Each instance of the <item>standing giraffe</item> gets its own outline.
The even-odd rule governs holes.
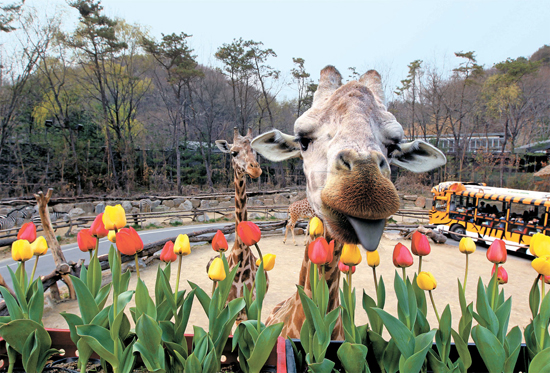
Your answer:
[[[297,245],[295,240],[295,236],[294,229],[297,222],[300,218],[304,218],[309,219],[314,217],[315,213],[308,201],[306,197],[305,199],[297,201],[289,205],[288,211],[289,215],[289,220],[286,227],[283,243],[286,243],[289,228],[292,233],[293,241],[295,246]],[[306,238],[307,240],[307,233]]]
[[[240,136],[237,128],[235,126],[233,144],[228,144],[227,140],[216,140],[217,147],[223,152],[231,155],[231,162],[234,172],[235,196],[235,228],[242,221],[247,221],[247,216],[246,174],[255,180],[263,173],[257,161],[256,152],[251,148],[250,144],[252,140],[252,130],[249,128],[246,136]],[[227,259],[230,270],[240,262],[240,267],[237,272],[229,294],[228,301],[243,296],[243,287],[246,286],[253,290],[252,287],[257,269],[255,257],[248,246],[244,244],[238,235],[235,229],[235,242],[232,249],[228,254]],[[243,315],[241,314],[238,319],[242,319]]]
[[[302,157],[304,171],[307,181],[307,197],[317,216],[322,220],[327,231],[327,239],[333,238],[336,242],[333,262],[327,266],[325,275],[329,289],[329,312],[339,306],[338,294],[340,274],[337,267],[343,243],[359,243],[368,251],[376,250],[384,228],[385,220],[399,209],[399,198],[396,190],[390,180],[390,162],[414,172],[424,172],[445,164],[446,159],[441,151],[422,141],[403,143],[404,131],[393,115],[386,110],[380,75],[372,69],[358,79],[343,85],[340,73],[331,65],[322,70],[318,88],[314,96],[312,107],[295,121],[293,137],[276,130],[258,136],[252,143],[253,148],[265,157],[273,161],[280,161],[295,157]],[[299,297],[295,294],[277,306],[269,317],[268,324],[284,321],[283,336],[298,337],[305,318]],[[299,280],[306,290],[310,289],[308,272],[310,267],[306,249]],[[333,334],[334,339],[344,339],[340,321]]]

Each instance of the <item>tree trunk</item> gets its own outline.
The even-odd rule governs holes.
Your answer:
[[[40,216],[45,237],[52,254],[57,268],[62,264],[67,263],[53,229],[48,208],[48,203],[54,190],[50,188],[45,196],[41,190],[34,196],[37,202],[38,211]],[[62,277],[69,289],[70,299],[76,299],[76,294],[71,280],[69,276],[65,274]]]

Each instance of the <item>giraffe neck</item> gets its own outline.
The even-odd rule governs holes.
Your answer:
[[[240,222],[247,220],[247,206],[246,183],[246,175],[234,169],[235,198],[235,227],[237,227]],[[232,251],[234,256],[237,256],[242,260],[243,251],[247,248],[241,240],[237,233],[234,246]]]

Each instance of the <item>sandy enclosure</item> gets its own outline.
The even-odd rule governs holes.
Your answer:
[[[263,253],[272,253],[277,255],[275,268],[269,274],[270,285],[264,304],[262,318],[264,322],[275,305],[292,295],[295,291],[305,246],[293,246],[291,239],[286,245],[282,243],[283,235],[263,237],[259,244]],[[431,243],[432,253],[423,259],[423,270],[432,271],[439,284],[433,293],[439,313],[442,313],[446,305],[450,303],[453,319],[453,327],[457,328],[460,314],[457,279],[464,280],[465,255],[459,252],[458,247],[445,244],[437,244]],[[504,287],[506,297],[512,296],[512,309],[509,328],[519,325],[522,331],[530,320],[530,312],[528,302],[528,294],[537,273],[531,268],[530,260],[509,256],[504,266],[509,275],[509,282]],[[214,253],[209,245],[201,245],[192,247],[192,253],[183,260],[182,278],[180,289],[190,290],[187,280],[197,283],[207,292],[211,292],[211,283],[206,274],[206,265]],[[381,263],[376,273],[383,276],[387,292],[385,309],[397,317],[397,301],[393,288],[393,281],[396,270],[392,262],[392,252],[396,242],[401,242],[410,248],[410,240],[404,240],[397,236],[383,236],[379,248]],[[489,283],[492,264],[486,258],[486,249],[479,249],[470,256],[470,267],[466,296],[468,303],[475,300],[478,277],[481,277],[485,284]],[[369,321],[361,305],[362,288],[375,299],[372,269],[366,265],[365,255],[363,261],[358,267],[353,281],[358,293],[356,319],[358,326]],[[64,311],[79,314],[77,301],[67,301],[56,304],[50,301],[44,314],[44,326],[54,328],[68,328],[64,320],[58,313]],[[195,299],[187,330],[188,334],[192,332],[192,324],[207,328],[208,321],[199,302]],[[152,297],[154,297],[154,285],[158,261],[154,261],[140,274],[149,288]],[[436,317],[429,302],[428,320],[433,328],[437,325]],[[411,277],[418,267],[417,256],[414,264],[406,272]],[[137,275],[133,272],[129,288],[135,289]],[[177,265],[172,270],[172,286],[175,282]],[[297,236],[297,243],[303,244],[303,236]],[[106,274],[104,281],[110,280]],[[129,306],[134,306],[133,300]]]

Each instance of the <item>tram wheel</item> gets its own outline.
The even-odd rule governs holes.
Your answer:
[[[462,225],[458,224],[454,224],[450,229],[450,236],[453,240],[458,241],[460,241],[461,240],[463,236],[460,236],[452,233],[458,233],[456,234],[464,235],[466,234],[466,230],[465,229]]]

